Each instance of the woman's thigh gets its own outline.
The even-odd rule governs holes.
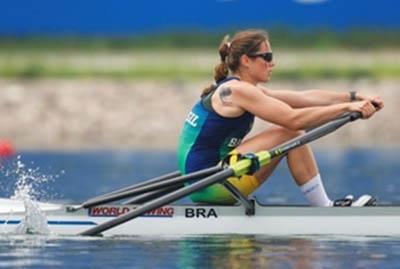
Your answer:
[[[263,150],[267,150],[288,140],[289,140],[301,133],[278,127],[273,127],[257,135],[245,140],[245,141],[235,149],[240,153],[243,154],[251,152],[254,153]],[[228,181],[241,191],[245,195],[247,196],[260,186],[270,175],[283,157],[271,160],[270,164],[263,167],[253,175],[244,175],[238,178],[236,177],[232,177],[228,178]],[[228,191],[220,184],[215,184],[191,195],[191,198],[194,202],[201,203],[234,204],[236,201]]]
[[[264,150],[268,150],[293,138],[303,133],[302,131],[294,131],[278,126],[274,126],[246,140],[240,145],[236,149],[239,153],[243,154],[251,152],[254,153]],[[267,165],[263,167],[257,172],[254,174],[260,184],[262,184],[272,173],[279,163],[283,157],[280,157],[273,160]]]

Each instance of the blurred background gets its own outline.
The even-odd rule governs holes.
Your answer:
[[[4,156],[18,153],[42,167],[52,167],[56,173],[65,170],[63,191],[77,199],[123,185],[139,178],[153,176],[176,169],[175,150],[181,126],[193,103],[199,98],[202,88],[213,82],[213,70],[219,59],[217,48],[224,35],[248,28],[262,28],[269,32],[276,64],[275,72],[269,85],[271,89],[305,90],[318,88],[345,91],[354,90],[380,96],[385,100],[385,109],[370,120],[356,122],[314,143],[323,167],[343,168],[343,174],[333,169],[331,177],[348,177],[348,167],[358,166],[353,177],[363,178],[388,173],[385,178],[392,181],[398,174],[400,125],[398,120],[400,95],[398,88],[400,69],[400,2],[392,0],[282,0],[278,1],[246,0],[165,1],[45,0],[40,1],[16,0],[2,3],[0,21],[0,139]],[[365,157],[381,155],[382,166],[360,175],[366,164],[376,163]],[[77,181],[87,185],[84,193],[78,195],[73,187],[65,187],[65,181]],[[89,192],[91,181],[87,178],[95,178],[100,187]],[[254,133],[264,129],[269,124],[257,122]],[[331,181],[330,186],[335,193],[335,181]],[[335,194],[341,194],[345,189],[337,189]],[[396,191],[393,183],[390,191]]]

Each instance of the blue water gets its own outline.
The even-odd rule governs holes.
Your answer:
[[[400,238],[348,237],[297,237],[231,236],[163,237],[127,237],[111,238],[46,237],[34,235],[0,236],[0,268],[169,268],[398,268],[397,262],[400,257]],[[175,170],[177,166],[174,152],[144,151],[94,151],[90,152],[21,152],[21,161],[29,168],[41,168],[35,173],[49,175],[50,181],[34,186],[43,190],[38,194],[42,200],[61,200],[73,202],[81,202],[93,196],[149,178]],[[329,195],[334,199],[351,193],[355,195],[369,193],[378,196],[380,203],[400,204],[400,154],[398,149],[353,149],[349,150],[321,150],[316,153],[322,176]],[[262,203],[306,203],[301,193],[292,181],[284,163],[282,163],[274,175],[255,195]],[[15,175],[3,171],[12,169],[12,163],[3,166],[0,176],[0,197],[10,196],[14,191]]]
[[[162,151],[92,151],[88,152],[21,152],[21,161],[29,168],[40,168],[39,174],[59,176],[47,184],[41,184],[40,188],[48,190],[39,198],[47,200],[64,200],[78,203],[97,195],[147,179],[177,170],[176,156],[174,152]],[[396,149],[377,150],[373,149],[351,149],[347,150],[320,150],[315,152],[321,174],[329,195],[336,199],[349,194],[360,195],[364,193],[370,193],[375,195],[384,203],[400,203],[400,152]],[[305,199],[292,180],[285,162],[282,162],[271,178],[255,194],[260,202],[289,203],[306,203]],[[0,182],[0,196],[7,197],[13,194],[15,177],[4,177]],[[10,170],[16,165],[12,163],[6,168]]]

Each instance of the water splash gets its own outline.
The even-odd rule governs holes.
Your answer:
[[[50,196],[49,187],[49,183],[54,181],[60,175],[47,175],[40,172],[40,168],[31,168],[26,166],[21,160],[21,156],[17,156],[14,162],[6,169],[2,168],[4,173],[5,177],[11,179],[15,182],[14,187],[14,191],[10,198],[10,199],[22,201],[25,208],[25,215],[21,222],[17,227],[15,232],[18,234],[49,234],[46,215],[41,211],[37,201],[40,200],[44,200]]]
[[[32,200],[47,200],[54,197],[55,193],[51,188],[50,182],[51,183],[61,176],[59,174],[53,175],[46,174],[41,172],[39,167],[33,168],[29,167],[22,162],[20,154],[6,171],[6,177],[11,179],[15,182],[13,187],[14,191],[12,195],[11,194],[11,199],[23,200],[25,198],[29,198]],[[61,171],[61,174],[64,174],[64,171]]]
[[[23,200],[24,205],[25,209],[25,216],[17,227],[15,231],[18,234],[42,234],[47,235],[51,232],[48,227],[46,215],[41,211],[39,206],[36,201],[32,200],[28,197]]]

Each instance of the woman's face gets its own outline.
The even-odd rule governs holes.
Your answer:
[[[249,63],[248,68],[249,74],[254,82],[266,82],[270,80],[272,73],[273,67],[274,69],[275,64],[272,58],[272,55],[266,55],[266,53],[272,53],[271,47],[268,41],[261,44],[257,52],[253,54],[249,57]]]

